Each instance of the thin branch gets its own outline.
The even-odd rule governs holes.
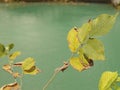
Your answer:
[[[61,70],[63,72],[68,68],[69,64],[68,62],[64,62],[63,66],[60,67],[56,69],[55,70],[52,76],[45,85],[42,90],[46,90],[46,89],[49,85],[55,78],[55,77]]]

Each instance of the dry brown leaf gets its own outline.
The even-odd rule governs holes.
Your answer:
[[[59,71],[57,72],[62,71],[63,72],[68,68],[69,64],[68,62],[64,62],[63,66],[60,67],[55,70],[55,71]]]
[[[20,90],[20,86],[17,82],[13,82],[15,83],[8,84],[1,87],[0,90]]]
[[[7,64],[2,67],[3,69],[11,74],[13,73],[11,69],[11,66],[8,64]]]
[[[21,77],[21,75],[17,72],[13,73],[12,74],[14,78]]]
[[[21,67],[23,63],[24,62],[18,62],[14,64],[13,65],[17,67]]]

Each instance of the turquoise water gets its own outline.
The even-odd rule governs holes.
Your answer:
[[[68,31],[73,27],[75,26],[79,27],[90,19],[94,18],[100,14],[106,13],[109,14],[114,14],[116,11],[112,6],[103,4],[82,4],[77,5],[53,4],[45,4],[33,3],[35,4],[29,3],[31,4],[0,4],[0,43],[2,43],[6,45],[10,43],[14,43],[16,47],[12,50],[15,51],[21,51],[22,55],[16,59],[16,62],[23,60],[28,57],[34,57],[37,65],[42,71],[41,73],[35,76],[27,75],[24,76],[23,81],[23,85],[22,90],[42,90],[42,89],[44,85],[51,76],[55,69],[56,68],[62,65],[64,61],[66,61],[70,56],[70,52],[67,43],[66,39]],[[95,65],[91,68],[85,71],[81,72],[79,72],[70,67],[64,72],[62,74],[62,72],[57,75],[55,79],[50,85],[47,90],[98,90],[98,85],[99,79],[103,71],[118,71],[120,72],[119,68],[120,64],[119,58],[120,48],[119,35],[120,15],[119,15],[115,24],[111,32],[107,35],[101,38],[100,39],[104,42],[105,48],[106,61],[95,61]],[[9,74],[0,69],[0,87],[5,84],[9,83],[14,82],[13,78],[11,78]],[[7,63],[7,58],[1,58],[0,61],[0,66],[1,66]]]

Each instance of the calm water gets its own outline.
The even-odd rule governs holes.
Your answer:
[[[73,5],[51,4],[0,4],[0,43],[7,44],[11,43],[11,42],[15,44],[15,49],[14,47],[13,51],[21,51],[22,55],[21,56],[17,58],[16,62],[23,60],[28,57],[33,57],[36,59],[36,63],[38,66],[42,71],[41,73],[35,76],[27,75],[24,76],[23,81],[23,90],[42,90],[42,87],[51,76],[55,68],[62,65],[63,62],[67,60],[70,56],[70,51],[69,51],[66,39],[67,34],[69,30],[70,29],[75,26],[79,27],[83,24],[81,23],[87,22],[89,18],[94,18],[100,14],[105,13],[109,14],[113,14],[117,11],[109,5],[99,4]],[[119,58],[120,48],[120,44],[119,40],[120,36],[120,32],[119,28],[120,22],[120,15],[117,19],[117,21],[112,30],[109,34],[101,38],[100,39],[104,42],[105,48],[106,61],[95,61],[95,66],[90,69],[86,71],[82,72],[79,72],[75,70],[71,67],[67,68],[69,69],[63,73],[59,73],[56,77],[54,81],[50,85],[47,90],[98,90],[98,83],[102,72],[108,70],[112,71],[116,71],[118,70],[120,74],[120,62]],[[11,78],[9,74],[0,69],[0,87],[5,84],[13,82],[13,78]],[[0,67],[2,67],[2,65],[7,63],[7,62],[6,58],[1,58],[0,61]]]

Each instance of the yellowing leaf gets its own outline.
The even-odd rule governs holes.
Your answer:
[[[91,24],[90,23],[86,23],[82,25],[82,27],[78,29],[78,37],[81,44],[82,42],[82,44],[86,42],[86,39],[87,41],[89,37],[89,33],[91,30]]]
[[[91,22],[92,27],[90,28],[92,29],[90,33],[90,37],[99,36],[100,36],[104,35],[110,31],[113,26],[113,25],[115,22],[116,18],[118,15],[118,13],[117,13],[114,15],[103,14],[99,16],[95,19],[92,21]]]
[[[111,90],[111,86],[116,80],[118,76],[118,73],[117,72],[113,72],[107,71],[103,73],[100,79],[99,84],[99,90]]]
[[[82,71],[87,69],[91,67],[90,66],[86,59],[85,59],[83,55],[79,56],[81,57],[74,57],[70,59],[70,63],[73,68],[79,71]]]
[[[35,62],[33,58],[29,58],[25,59],[22,63],[22,69],[24,74],[28,74],[35,75],[39,73],[40,72],[39,67],[38,69],[35,65]]]
[[[20,90],[20,86],[17,82],[13,82],[15,83],[8,84],[1,87],[0,90]]]
[[[9,59],[12,60],[17,59],[15,58],[21,54],[22,53],[18,51],[16,52],[15,52],[9,56]]]
[[[35,75],[39,73],[41,71],[35,66],[34,66],[28,70],[24,70],[24,74],[28,74]]]
[[[100,41],[96,39],[89,39],[87,43],[85,43],[87,44],[83,46],[83,50],[85,54],[89,59],[96,60],[104,60],[105,59],[104,52],[104,47],[101,41]]]
[[[23,61],[22,66],[23,71],[24,70],[28,70],[32,68],[34,65],[35,67],[35,60],[32,58],[27,58]]]
[[[67,38],[70,50],[72,51],[70,52],[76,52],[76,51],[78,48],[80,44],[78,38],[78,32],[76,28],[72,28],[69,32]]]

